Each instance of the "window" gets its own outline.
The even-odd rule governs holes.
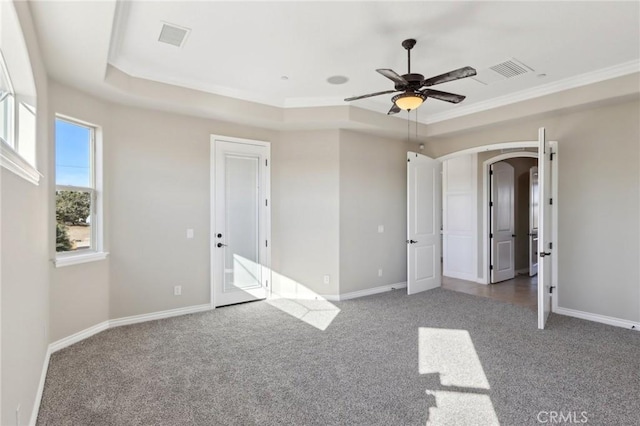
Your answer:
[[[0,40],[0,162],[1,166],[37,186],[42,176],[36,168],[36,115],[37,95],[33,72],[29,59],[29,53],[22,32],[20,23],[13,2],[0,2],[0,26],[2,33]]]
[[[57,117],[55,121],[55,160],[56,182],[56,266],[60,266],[102,259],[107,255],[102,252],[101,217],[101,198],[99,168],[100,157],[96,139],[97,128],[68,118]]]

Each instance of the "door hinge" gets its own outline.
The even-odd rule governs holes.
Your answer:
[[[550,161],[553,161],[554,156],[554,152],[550,152]]]
[[[265,159],[265,166],[268,167],[268,159]]]
[[[549,248],[550,250],[553,249],[553,244],[551,241],[549,244]]]
[[[553,205],[553,200],[551,197],[549,200],[549,204],[552,205]]]
[[[265,287],[268,288],[269,286],[269,282],[267,279],[265,283],[266,284]]]
[[[493,175],[494,174],[493,170],[490,170],[490,175]]]
[[[490,233],[490,239],[494,238],[493,237],[493,233]]]
[[[268,201],[269,200],[265,199],[265,206],[268,206]]]
[[[490,265],[490,270],[493,270],[494,268],[494,266],[492,265]]]
[[[493,207],[493,201],[490,201],[489,206],[492,207]]]
[[[553,294],[553,288],[554,290],[555,286],[550,286],[549,289],[549,293],[552,294]]]
[[[265,240],[265,247],[268,247],[268,240]]]

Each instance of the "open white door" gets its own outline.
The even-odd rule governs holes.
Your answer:
[[[529,276],[535,276],[538,272],[538,230],[539,198],[538,167],[536,166],[530,168],[529,177],[530,186],[529,213]]]
[[[490,234],[491,246],[491,283],[498,282],[515,278],[515,230],[514,167],[505,162],[498,162],[491,165],[490,179],[491,183],[491,195],[490,206],[491,228]]]
[[[552,279],[551,268],[552,264],[551,260],[552,250],[551,234],[552,230],[551,215],[552,198],[551,191],[551,157],[552,153],[550,145],[546,139],[545,128],[539,128],[539,134],[538,181],[540,194],[539,203],[538,251],[539,255],[538,268],[538,328],[543,330],[551,310],[551,285]]]
[[[417,153],[408,152],[408,184],[407,209],[408,213],[407,240],[407,285],[409,295],[441,286],[441,243],[440,239],[441,209],[441,162]]]

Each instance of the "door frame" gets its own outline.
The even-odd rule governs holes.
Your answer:
[[[489,144],[465,149],[447,154],[435,158],[438,160],[443,161],[457,156],[483,152],[508,149],[537,148],[539,144],[536,139],[535,141],[511,141]],[[549,141],[554,153],[554,161],[552,161],[552,197],[558,201],[558,168],[559,150],[557,141]],[[556,312],[558,304],[558,291],[559,287],[558,278],[558,255],[552,256],[552,285],[556,287],[554,297],[552,297],[552,310]],[[552,238],[554,245],[554,253],[558,253],[558,202],[554,202],[552,206]],[[477,282],[488,283],[488,259],[483,259],[483,276],[479,278]],[[487,241],[483,241],[483,246],[487,247],[488,241],[488,236],[486,232],[487,222],[487,218],[483,218],[483,235],[487,236]],[[521,156],[525,151],[515,151],[503,154],[518,154]],[[488,206],[482,208],[485,215],[486,214]],[[483,181],[483,185],[488,184]]]
[[[210,134],[210,188],[209,192],[210,200],[210,223],[209,236],[210,260],[209,264],[210,270],[210,308],[214,310],[216,306],[214,298],[215,272],[214,266],[215,264],[216,247],[215,228],[216,221],[215,190],[215,150],[216,141],[220,141],[250,145],[265,147],[269,150],[269,157],[270,159],[271,142]],[[271,226],[271,164],[267,164],[267,175],[265,193],[268,203],[265,210],[266,238],[269,243],[266,248],[266,257],[262,266],[267,272],[267,286],[266,290],[267,298],[271,296],[272,281],[271,272],[271,247],[272,249]]]
[[[490,232],[489,219],[489,205],[490,201],[489,180],[490,173],[489,169],[491,165],[504,160],[512,158],[538,158],[538,152],[529,151],[514,152],[504,153],[483,162],[483,173],[482,196],[483,200],[482,223],[482,243],[483,251],[482,255],[483,261],[483,275],[481,278],[483,284],[490,284],[489,255],[491,241],[489,237]]]

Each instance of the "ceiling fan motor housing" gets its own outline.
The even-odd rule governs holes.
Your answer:
[[[424,76],[420,74],[414,73],[410,73],[401,76],[409,83],[407,85],[399,84],[395,84],[395,90],[417,90],[421,87]]]

